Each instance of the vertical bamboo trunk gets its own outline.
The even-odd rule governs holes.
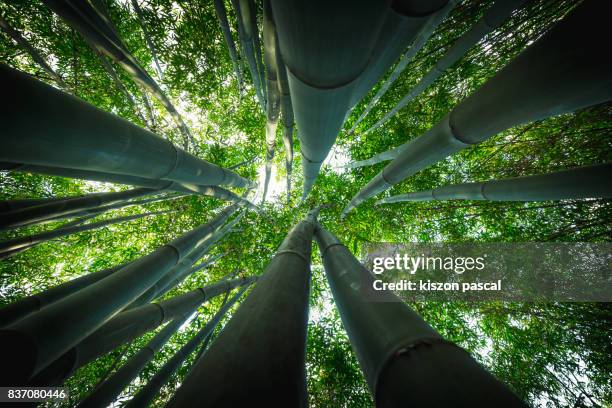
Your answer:
[[[289,206],[290,200],[291,184],[291,180],[293,160],[293,139],[294,117],[293,109],[290,92],[286,68],[281,55],[278,40],[278,36],[276,36],[275,43],[277,72],[278,78],[278,87],[280,95],[280,108],[282,116],[283,126],[283,142],[285,153],[285,165],[287,177],[286,183],[287,187],[287,203]]]
[[[74,293],[15,323],[0,330],[0,357],[4,363],[4,369],[0,374],[0,383],[17,385],[25,383],[35,375],[100,327],[113,316],[152,286],[198,244],[202,233],[208,231],[205,224],[189,232],[105,278]]]
[[[445,340],[391,291],[377,291],[373,289],[374,278],[336,237],[320,226],[316,231],[315,237],[320,250],[329,284],[346,330],[377,407],[398,407],[402,406],[429,407],[480,407],[489,406],[493,400],[496,407],[526,407],[515,395],[482,367],[464,350]]]
[[[438,26],[446,17],[459,0],[449,0],[442,8],[434,12],[430,18],[422,25],[411,46],[405,53],[389,76],[381,86],[375,95],[370,101],[363,112],[353,125],[349,132],[350,133],[354,132],[356,128],[361,122],[365,118],[380,99],[387,91],[405,69],[412,60],[416,54],[428,40]]]
[[[154,193],[157,191],[146,188],[137,188],[130,190],[115,192],[89,194],[85,196],[65,199],[29,207],[0,214],[0,230],[15,228],[25,225],[39,222],[93,208],[115,203]]]
[[[99,110],[81,100],[59,91],[0,63],[0,86],[8,90],[16,90],[11,99],[0,102],[0,117],[3,123],[3,136],[0,152],[0,161],[83,170],[96,171],[196,184],[217,185],[221,184],[245,187],[253,184],[234,173],[195,157],[150,132],[113,115]],[[36,121],[31,120],[32,115],[36,117]]]
[[[258,65],[255,59],[255,54],[252,36],[249,35],[250,31],[247,31],[247,25],[249,24],[244,17],[244,13],[248,13],[248,9],[244,11],[242,9],[241,0],[232,0],[232,3],[237,15],[237,25],[243,54],[246,60],[251,75],[257,98],[261,107],[264,112],[266,111],[266,104],[264,96],[262,83],[263,77],[260,77]]]
[[[315,224],[314,217],[310,217],[295,226],[287,236],[259,280],[257,285],[243,302],[209,349],[195,364],[167,407],[202,406],[225,407],[254,406],[305,407],[307,403],[305,369],[305,354],[310,276],[311,242]]]
[[[148,406],[163,386],[176,371],[182,366],[189,355],[193,353],[196,349],[204,340],[210,336],[223,317],[229,310],[242,296],[250,285],[245,285],[242,289],[227,302],[220,309],[203,328],[196,333],[184,346],[179,349],[134,397],[125,407],[136,407],[134,408]]]
[[[144,37],[151,54],[158,77],[161,81],[163,78],[163,72],[161,68],[157,54],[156,49],[152,41],[146,25],[142,11],[138,3],[138,0],[131,0],[132,7],[137,15]]]
[[[214,0],[215,11],[220,24],[229,53],[237,80],[240,97],[242,97],[243,92],[242,87],[242,76],[238,59],[238,55],[236,47],[230,31],[230,28],[227,16],[227,12],[225,7],[224,0]]]
[[[245,27],[248,34],[252,39],[255,60],[257,65],[258,75],[262,84],[264,83],[265,75],[262,54],[262,47],[259,35],[259,31],[257,23],[257,18],[258,10],[254,0],[239,0],[241,5],[241,9],[245,23]],[[267,92],[267,88],[262,86],[262,92],[265,104],[267,105],[268,101]]]
[[[264,186],[262,198],[262,203],[265,201],[268,190],[271,175],[272,163],[275,153],[276,141],[276,133],[280,110],[280,95],[278,82],[278,75],[276,41],[276,31],[274,23],[270,1],[264,0],[264,7],[263,33],[264,41],[264,59],[266,67],[266,87],[267,91],[266,120],[266,161]]]
[[[289,85],[295,117],[299,131],[304,176],[303,199],[307,196],[315,182],[321,166],[336,138],[350,104],[353,92],[375,49],[377,39],[390,5],[390,1],[361,2],[337,1],[272,0],[272,6],[279,38],[280,51],[287,70]]]
[[[156,215],[165,214],[172,211],[160,211],[133,215],[118,217],[89,224],[66,227],[62,227],[49,231],[23,237],[8,240],[0,242],[0,259],[4,259],[8,256],[12,256],[25,250],[42,243],[76,233],[87,231],[118,223],[131,221],[145,217]]]
[[[436,189],[393,196],[377,201],[376,204],[392,203],[408,201],[458,200],[523,201],[540,201],[570,199],[597,198],[612,198],[612,184],[608,181],[612,180],[612,163],[597,165],[580,167],[552,173],[476,183],[468,183],[444,186]]]
[[[181,183],[173,181],[163,180],[155,180],[141,177],[87,170],[45,166],[0,162],[0,168],[6,170],[24,172],[88,180],[130,185],[144,187],[157,190],[167,190],[190,194],[195,193],[233,202],[243,203],[251,208],[255,208],[253,204],[247,200],[240,197],[234,193],[218,186],[202,185],[190,183]]]
[[[365,186],[351,201],[343,212],[343,216],[366,199],[389,188],[422,169],[462,149],[481,142],[502,131],[511,127],[598,104],[612,99],[612,56],[600,51],[605,47],[607,4],[594,0],[585,0],[552,29],[524,51],[473,94],[461,102],[447,115],[427,132],[406,144],[399,156]]]
[[[127,265],[127,263],[84,275],[59,285],[33,295],[28,296],[0,308],[0,328],[5,327],[37,311],[46,306],[78,291],[79,290],[108,276]]]
[[[70,87],[65,82],[61,76],[53,70],[45,60],[45,58],[21,35],[18,31],[11,27],[7,21],[0,15],[0,29],[6,33],[11,38],[28,53],[35,63],[39,65],[57,84],[62,89],[69,93]]]
[[[28,384],[34,386],[59,386],[79,368],[101,356],[134,339],[166,322],[179,317],[207,301],[236,287],[252,283],[252,278],[224,281],[203,287],[160,303],[144,306],[133,311],[121,313],[102,327],[60,357],[34,377]]]
[[[184,138],[184,149],[188,150],[190,143],[195,145],[195,141],[183,119],[156,81],[143,69],[136,60],[127,50],[122,42],[113,29],[89,2],[68,0],[43,0],[44,3],[99,50],[111,58],[125,70],[135,81],[143,86],[159,99],[176,123]]]
[[[488,34],[500,26],[510,15],[515,10],[524,4],[526,0],[498,0],[486,11],[480,20],[476,23],[460,38],[456,42],[438,61],[434,66],[394,107],[372,126],[361,134],[365,135],[373,131],[381,126],[438,79],[444,72],[458,61],[474,46]]]

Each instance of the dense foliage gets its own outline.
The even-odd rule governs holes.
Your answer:
[[[374,155],[420,135],[556,22],[574,5],[568,0],[532,1],[475,47],[457,64],[387,124],[364,137],[360,136],[410,89],[454,41],[476,21],[490,1],[465,0],[459,4],[354,134],[341,133],[310,197],[300,203],[301,181],[299,154],[296,158],[291,203],[285,204],[284,154],[276,154],[272,194],[278,198],[266,201],[261,213],[249,212],[230,235],[214,247],[210,254],[227,253],[214,265],[193,276],[166,296],[171,296],[237,272],[246,276],[261,273],[289,229],[315,204],[333,204],[322,212],[319,220],[360,257],[363,242],[446,242],[611,241],[612,204],[608,199],[535,203],[447,202],[401,203],[375,207],[370,199],[341,222],[338,215],[345,204],[384,164],[345,171],[334,166]],[[429,303],[413,305],[435,329],[471,352],[498,377],[534,406],[609,406],[612,402],[612,336],[612,309],[609,304],[563,303]],[[105,6],[127,47],[158,81],[182,113],[198,142],[196,155],[226,167],[265,154],[265,118],[250,82],[238,85],[212,2],[153,0],[141,2],[145,22],[164,71],[163,79],[156,77],[151,54],[138,19],[128,1],[105,0]],[[87,273],[134,259],[211,218],[225,203],[206,196],[189,196],[111,211],[92,220],[170,209],[177,211],[57,239],[0,262],[0,305]],[[513,128],[416,174],[392,190],[392,194],[432,188],[446,184],[534,174],[582,165],[612,161],[611,105],[607,104]],[[73,95],[179,143],[180,133],[161,105],[145,94],[119,67],[115,71],[136,102],[134,106],[118,89],[87,42],[38,1],[16,0],[0,5],[0,14],[40,52],[68,85]],[[367,407],[373,404],[332,300],[317,250],[314,246],[312,295],[307,358],[309,396],[312,407]],[[116,191],[130,187],[14,172],[0,172],[0,200],[77,195],[97,191]],[[67,383],[71,393],[69,406],[77,402],[154,334],[150,333],[79,370]],[[119,399],[128,399],[220,306],[221,296],[202,307],[196,317],[179,331]],[[0,60],[51,84],[57,85],[16,43],[2,33],[0,37]],[[163,406],[190,367],[186,363],[157,398],[155,406]],[[60,226],[62,221],[1,233],[2,240]],[[261,174],[261,159],[236,170],[252,180]],[[368,101],[368,97],[354,109],[345,126],[348,130]],[[235,25],[235,15],[227,1],[230,23]],[[145,98],[153,105],[153,116],[147,112]],[[245,61],[241,60],[243,75],[249,79]],[[277,152],[283,152],[279,128]]]

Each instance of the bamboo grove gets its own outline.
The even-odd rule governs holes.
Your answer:
[[[612,237],[611,137],[612,63],[607,43],[608,3],[594,0],[431,1],[215,0],[211,2],[158,0],[26,0],[0,2],[0,82],[5,93],[1,103],[0,163],[0,386],[66,386],[70,396],[58,406],[311,406],[315,407],[490,406],[600,407],[612,404],[610,369],[612,313],[609,303],[403,302],[392,292],[379,292],[377,301],[366,301],[354,290],[373,278],[360,262],[366,244],[380,242],[609,242]]]

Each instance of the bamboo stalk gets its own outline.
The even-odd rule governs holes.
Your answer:
[[[312,236],[315,225],[313,213],[307,219],[299,223],[291,230],[266,268],[257,285],[243,302],[209,349],[195,364],[167,406],[171,407],[194,406],[234,407],[249,405],[266,406],[306,407],[305,351],[310,279],[310,261]]]
[[[69,281],[33,295],[28,296],[0,308],[0,328],[5,327],[33,313],[38,311],[42,308],[108,276],[127,265],[126,263],[120,265],[95,272],[89,273]]]
[[[87,219],[93,218],[105,212],[117,209],[120,209],[138,205],[143,205],[156,202],[168,200],[172,200],[184,197],[186,195],[164,195],[166,196],[154,197],[148,199],[132,201],[123,201],[112,205],[108,205],[79,212],[70,214],[65,216],[55,217],[48,221],[56,221],[67,218],[84,217]],[[65,228],[69,223],[61,225]]]
[[[189,355],[193,353],[196,349],[208,336],[212,335],[215,328],[220,322],[223,317],[235,303],[239,300],[250,286],[246,285],[226,303],[218,311],[205,326],[196,333],[184,346],[180,348],[149,381],[126,405],[126,407],[141,407],[149,405],[155,396],[172,375],[179,369]]]
[[[494,398],[496,406],[511,407],[526,407],[513,393],[484,369],[464,350],[444,339],[403,301],[390,291],[374,290],[374,277],[333,234],[319,226],[314,234],[321,253],[327,278],[344,326],[377,407],[422,406],[439,408],[453,406],[488,406]]]
[[[187,269],[177,270],[172,274],[167,275],[163,282],[160,282],[158,291],[155,295],[155,298],[159,298],[182,283],[185,279],[214,262],[219,257],[215,257],[208,261]],[[217,232],[206,242],[202,246],[202,252],[206,252],[232,230],[234,226],[240,219],[239,216]]]
[[[137,15],[145,40],[150,51],[153,59],[155,68],[159,79],[163,81],[163,72],[158,58],[156,49],[152,41],[144,20],[144,17],[141,9],[138,3],[138,0],[131,0],[132,6]]]
[[[55,167],[0,162],[0,168],[11,171],[28,172],[56,176],[121,184],[133,185],[158,190],[169,190],[181,193],[193,194],[196,193],[234,202],[241,202],[252,208],[254,205],[249,201],[241,197],[230,191],[217,186],[206,186],[188,183],[180,183],[172,181],[162,180],[154,180],[140,177],[93,171]]]
[[[68,198],[47,203],[33,206],[0,214],[0,230],[15,228],[28,224],[36,223],[58,217],[64,216],[81,211],[91,209],[105,205],[118,203],[133,198],[155,193],[155,190],[144,188],[137,188],[129,190],[117,192],[101,193],[95,193],[80,197]]]
[[[438,79],[448,69],[458,61],[473,47],[488,34],[498,28],[510,15],[515,10],[524,4],[526,0],[498,0],[485,12],[481,19],[477,22],[460,38],[455,43],[436,63],[429,72],[425,74],[418,84],[413,87],[394,107],[379,120],[362,134],[364,136],[380,127],[410,102]]]
[[[154,358],[156,353],[161,350],[170,338],[190,317],[191,313],[186,313],[181,316],[177,317],[170,322],[143,347],[113,374],[92,391],[89,395],[82,400],[77,406],[82,408],[91,407],[100,407],[110,405],[119,395],[138,375],[141,370]],[[191,312],[195,312],[196,307]]]
[[[258,65],[255,59],[255,56],[252,36],[250,36],[246,26],[248,24],[245,20],[240,0],[232,0],[232,3],[237,15],[237,26],[243,54],[247,62],[260,107],[265,113],[266,109],[266,105],[263,92],[262,79],[260,77]],[[244,12],[248,13],[248,9]]]
[[[105,172],[186,183],[214,185],[224,184],[240,187],[249,187],[252,183],[232,172],[197,158],[148,131],[106,112],[101,111],[81,100],[59,91],[9,67],[0,64],[0,85],[9,89],[19,89],[11,100],[0,103],[0,114],[4,128],[0,152],[0,161]],[[37,121],[29,120],[35,114]]]
[[[226,8],[223,0],[214,0],[215,11],[227,46],[237,80],[239,93],[241,98],[243,94],[242,85],[242,75],[240,69],[240,65],[238,61],[238,55],[236,47],[230,31]]]
[[[302,199],[305,199],[315,182],[321,166],[336,138],[350,104],[353,92],[375,49],[377,38],[389,9],[390,1],[361,2],[357,3],[348,1],[330,2],[321,0],[306,2],[295,0],[278,1],[272,0],[272,6],[277,28],[280,50],[286,66],[294,113],[299,133],[304,179]],[[351,18],[346,19],[348,12]]]
[[[200,240],[202,232],[207,232],[207,226],[203,225],[189,232],[105,278],[44,308],[44,309],[0,330],[0,353],[5,369],[0,372],[0,384],[23,384],[104,324],[109,319],[153,285],[195,247]]]
[[[575,8],[560,22],[537,41],[530,46],[473,94],[461,102],[437,124],[424,134],[406,144],[399,156],[357,193],[343,211],[343,217],[366,199],[387,189],[422,169],[472,145],[479,143],[508,128],[594,105],[612,99],[612,57],[600,52],[604,44],[606,22],[603,18],[607,10],[600,1],[586,0]]]
[[[377,44],[366,69],[362,74],[351,98],[351,107],[353,108],[365,97],[387,72],[391,66],[397,62],[415,40],[424,27],[431,23],[432,19],[436,19],[437,13],[448,4],[448,0],[422,1],[407,0],[409,1],[394,1],[387,15],[378,37]]]
[[[60,75],[46,62],[44,57],[16,30],[0,15],[0,29],[3,31],[29,54],[35,63],[39,65],[57,84],[59,87],[69,93],[71,88],[70,88]]]
[[[393,196],[377,201],[376,204],[394,203],[408,201],[457,200],[523,201],[541,201],[571,199],[598,198],[612,198],[612,186],[609,182],[612,177],[612,163],[586,166],[545,174],[520,177],[476,183],[468,183],[444,186],[436,189]]]
[[[0,242],[0,259],[5,259],[6,257],[15,255],[25,250],[33,247],[41,243],[76,233],[87,231],[118,223],[131,221],[145,217],[156,215],[165,214],[173,211],[163,211],[146,213],[119,217],[104,220],[89,224],[66,227],[60,227],[53,230],[23,237],[8,240]]]
[[[22,209],[33,206],[54,202],[60,200],[65,199],[61,197],[50,197],[48,198],[26,199],[22,199],[8,200],[0,201],[0,213],[4,213]]]
[[[185,272],[190,270],[191,266],[207,253],[210,248],[228,232],[228,227],[221,228],[222,224],[235,212],[235,208],[225,210],[207,224],[209,228],[208,232],[204,235],[199,244],[173,268],[169,271],[144,293],[125,308],[126,310],[143,305],[161,296],[174,287],[179,281],[175,283],[175,280],[182,276],[181,282],[186,277]],[[230,230],[241,218],[243,213],[234,220],[228,224]]]
[[[447,4],[439,10],[435,12],[421,28],[410,48],[408,49],[389,76],[381,86],[373,98],[369,102],[364,111],[354,123],[348,133],[353,133],[356,128],[393,84],[423,46],[431,36],[435,30],[448,14],[454,7],[458,0],[449,0]]]
[[[276,62],[278,73],[278,87],[280,95],[280,107],[283,123],[283,142],[285,153],[285,165],[287,176],[286,182],[287,188],[287,204],[290,204],[291,179],[294,153],[293,150],[293,139],[294,117],[293,109],[290,92],[286,68],[281,55],[277,35],[275,40],[276,58]]]
[[[276,30],[272,14],[271,4],[269,0],[264,0],[264,18],[263,23],[264,45],[264,59],[266,67],[266,84],[267,94],[266,117],[266,160],[264,186],[261,203],[265,202],[271,175],[272,161],[275,155],[277,126],[280,113],[280,97],[278,75],[276,40]]]
[[[265,106],[267,106],[268,101],[267,88],[263,86],[265,79],[264,65],[261,51],[262,47],[259,35],[259,31],[257,23],[257,7],[254,0],[239,0],[241,5],[241,11],[243,14],[244,25],[245,29],[252,40],[255,60],[257,68],[259,79],[262,84],[262,93]]]
[[[79,368],[101,356],[155,328],[164,323],[181,316],[205,302],[236,287],[250,284],[254,280],[251,278],[220,282],[203,287],[166,301],[153,304],[122,313],[64,354],[34,377],[28,384],[34,386],[59,386]]]

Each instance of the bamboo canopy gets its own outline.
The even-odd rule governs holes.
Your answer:
[[[314,234],[321,253],[328,281],[342,320],[377,407],[395,407],[407,405],[435,407],[464,406],[488,406],[494,399],[496,407],[526,407],[513,393],[478,364],[467,352],[444,339],[403,301],[390,291],[377,291],[373,289],[374,277],[333,234],[319,226]]]
[[[380,204],[410,201],[455,200],[525,201],[540,201],[570,199],[597,198],[612,198],[612,184],[608,181],[612,180],[612,164],[607,163],[598,165],[580,167],[546,174],[520,177],[476,183],[468,183],[444,186],[436,189],[393,196],[377,201],[376,204]]]
[[[366,199],[387,189],[420,170],[458,151],[481,142],[510,127],[587,107],[612,99],[612,57],[600,51],[605,47],[606,7],[602,2],[587,0],[582,3],[547,33],[523,52],[473,94],[464,100],[426,133],[407,143],[398,157],[388,165],[355,196],[342,212],[344,216]]]
[[[316,214],[312,213],[307,219],[297,224],[289,233],[259,279],[258,284],[243,302],[209,349],[197,362],[184,380],[181,386],[169,403],[168,407],[194,406],[237,407],[247,404],[300,407],[306,407],[305,351],[310,279],[311,241],[315,225]]]
[[[0,85],[5,89],[17,89],[10,101],[1,102],[1,116],[4,126],[0,160],[5,162],[103,172],[199,185],[228,185],[238,187],[249,187],[253,184],[235,173],[195,157],[148,131],[42,83],[0,63]],[[36,121],[29,120],[32,114],[37,116]],[[150,166],[153,161],[157,166]]]
[[[4,32],[26,51],[35,62],[56,82],[58,86],[67,92],[69,92],[70,88],[59,74],[47,63],[45,59],[19,32],[9,25],[9,24],[0,14],[0,29]]]
[[[70,197],[0,201],[0,231],[36,225],[35,234],[0,242],[0,259],[9,257],[35,245],[67,235],[176,210],[153,212],[92,221],[107,211],[195,194],[233,202],[228,207],[198,200],[178,219],[143,230],[142,249],[158,238],[163,228],[182,232],[189,223],[185,216],[215,208],[207,221],[128,263],[126,253],[109,251],[101,256],[80,242],[72,254],[41,252],[24,261],[50,259],[33,287],[48,288],[0,308],[0,385],[14,387],[59,387],[77,370],[103,356],[66,385],[89,394],[78,407],[109,406],[133,382],[141,388],[125,405],[136,408],[152,405],[164,385],[183,368],[189,369],[168,401],[167,407],[308,407],[306,368],[313,237],[317,242],[333,299],[376,407],[527,407],[517,396],[485,369],[469,353],[438,332],[394,292],[375,290],[375,278],[341,241],[316,221],[322,206],[312,210],[289,231],[259,277],[236,273],[266,258],[270,241],[292,214],[252,221],[256,234],[230,235],[246,213],[242,206],[259,210],[247,197],[256,184],[231,170],[251,164],[257,156],[226,169],[188,153],[196,145],[190,130],[162,88],[128,50],[100,0],[42,0],[95,50],[105,71],[87,58],[84,73],[78,74],[78,38],[73,36],[74,94],[86,95],[76,83],[85,76],[87,84],[107,84],[106,72],[127,100],[88,88],[86,96],[124,114],[131,108],[146,127],[156,130],[154,107],[149,103],[147,91],[153,93],[172,116],[184,138],[183,150],[151,132],[72,96],[62,76],[68,79],[70,53],[62,49],[49,62],[0,15],[0,27],[63,91],[0,62],[0,84],[6,95],[0,103],[0,169],[131,185],[127,191],[70,196],[79,184],[3,173],[11,197],[57,190]],[[419,52],[460,0],[262,0],[233,0],[242,55],[248,64],[259,105],[265,113],[266,174],[262,202],[266,199],[275,151],[278,120],[282,118],[287,190],[285,212],[290,204],[294,126],[298,130],[303,170],[302,200],[306,199],[345,121],[377,84],[378,88],[346,135],[351,143],[378,128],[443,75],[483,38],[507,20],[527,0],[497,0],[453,46],[448,40],[462,25],[440,35],[428,58],[451,46],[428,73],[383,117],[359,135],[352,135]],[[530,7],[526,17],[551,7],[550,15],[525,25],[536,34],[567,11],[572,10],[542,37],[507,31],[509,48],[501,48],[495,67],[527,43],[526,49],[471,95],[452,107],[459,91],[437,98],[432,113],[447,113],[425,133],[400,146],[342,167],[355,168],[392,160],[343,210],[342,219],[360,203],[459,151],[514,127],[612,100],[612,58],[608,50],[609,4],[595,0]],[[530,201],[612,197],[612,162],[535,175],[451,185],[384,198],[375,204],[409,201],[452,200]],[[206,70],[224,73],[220,85],[209,72],[187,98],[200,101],[223,89],[232,73],[225,54],[207,44],[196,57],[192,49],[204,37],[182,17],[191,7],[173,4],[160,21],[159,37],[177,38],[177,52],[165,53],[174,63],[194,54],[195,73],[169,65],[167,83],[182,84]],[[251,136],[261,115],[234,103],[242,98],[243,71],[228,19],[225,0],[212,1],[221,30],[211,37],[216,45],[223,34],[241,97],[229,93],[208,104],[205,120],[236,112],[249,124],[226,152],[211,143],[211,154],[235,162],[258,143]],[[308,369],[346,366],[350,385],[353,367],[335,333],[335,328],[317,324],[312,347],[324,357],[308,355]],[[575,407],[589,399],[594,407],[603,393],[574,376],[581,393],[577,395],[562,381],[570,394],[539,394],[519,381],[511,385],[520,395],[560,404],[573,394]],[[533,362],[566,374],[582,356],[579,342]],[[560,233],[584,222],[597,224],[595,239],[606,233],[608,203],[598,200]],[[570,325],[592,312],[577,332],[598,347],[602,330],[589,327],[606,311],[593,308],[567,314]],[[138,0],[130,1],[146,40],[136,52],[150,51],[159,80],[164,75]],[[519,311],[548,327],[533,333],[558,340],[564,327],[554,325],[557,311],[539,321],[541,308]],[[221,265],[205,275],[200,271],[245,244],[255,244],[261,253]],[[166,345],[191,321],[196,323],[195,335],[162,365]],[[36,272],[19,257],[7,262],[10,285],[20,285]],[[460,339],[467,344],[507,340],[507,324],[492,324],[495,335],[477,333]],[[539,169],[560,157],[581,164],[591,153],[572,148],[555,155],[542,154]],[[315,196],[333,199],[354,186],[341,174]],[[224,294],[220,308],[202,328],[196,316],[203,304]],[[143,90],[142,101],[135,99],[112,66],[114,60]],[[13,43],[3,48],[17,66],[40,73]],[[126,350],[142,347],[127,359],[122,353],[95,387],[88,387],[114,358],[109,353],[124,345]],[[341,401],[328,377],[314,375],[314,389],[332,391],[322,399]],[[132,254],[141,250],[120,232],[110,243]],[[23,20],[47,31],[58,25],[54,15]],[[49,281],[75,269],[83,275],[48,289]],[[603,133],[598,110],[576,118],[592,118],[598,144]],[[594,376],[581,369],[580,374],[600,385],[600,355],[594,356]],[[210,5],[198,9],[198,23],[215,23]],[[440,170],[420,185],[434,186],[449,175]],[[39,224],[70,220],[54,230],[39,232]],[[213,333],[231,309],[235,311],[213,342]],[[150,370],[142,371],[152,361],[161,368],[144,384]],[[361,222],[344,232],[359,235],[368,225]],[[385,224],[370,219],[372,231],[385,233]],[[443,324],[469,324],[450,314]],[[485,309],[449,309],[487,316]],[[555,213],[564,223],[574,210]],[[518,356],[523,364],[525,353],[508,357],[510,369]],[[462,9],[484,10],[476,0]],[[476,75],[461,75],[461,81],[479,81]],[[567,129],[555,122],[549,129],[563,133]],[[513,316],[501,308],[489,316]],[[39,44],[69,44],[47,38]],[[144,103],[150,117],[142,115],[138,102]],[[528,221],[529,227],[539,228],[546,223]],[[529,336],[508,344],[528,344]],[[558,362],[573,352],[575,361]],[[115,265],[105,269],[83,265]],[[377,144],[364,142],[364,151]],[[209,68],[210,61],[223,63]]]
[[[160,64],[157,54],[156,48],[153,43],[150,35],[148,31],[140,5],[138,4],[138,0],[131,0],[132,6],[138,17],[139,22],[146,42],[149,49],[151,53],[156,71],[159,79],[163,79],[163,71]]]

